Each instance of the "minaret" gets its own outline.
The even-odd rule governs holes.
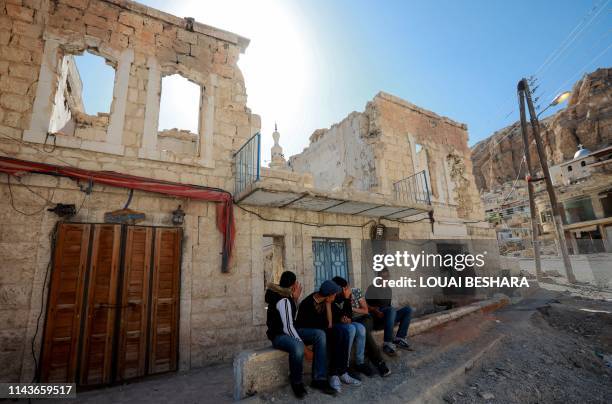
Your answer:
[[[283,150],[279,143],[280,134],[277,129],[277,125],[275,122],[275,129],[272,135],[274,141],[274,145],[271,149],[271,160],[270,165],[269,163],[270,168],[277,169],[282,169],[287,167],[287,163],[285,159],[283,154]]]

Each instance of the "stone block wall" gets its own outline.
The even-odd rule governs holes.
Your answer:
[[[233,153],[260,128],[260,118],[246,107],[246,86],[236,62],[249,41],[235,34],[161,12],[134,2],[121,0],[8,0],[0,5],[0,155],[33,161],[94,170],[105,170],[182,183],[233,189]],[[59,218],[45,209],[56,203],[74,203],[79,211],[72,221],[102,222],[105,212],[124,207],[128,190],[95,185],[93,194],[86,197],[72,180],[35,175],[24,176],[22,184],[12,177],[10,191],[6,176],[2,173],[0,181],[0,345],[1,381],[30,381],[34,372],[31,344],[38,324],[39,328],[33,351],[39,356],[47,292],[44,281],[51,255],[50,236]],[[215,205],[136,192],[129,208],[145,213],[147,225],[170,225],[171,213],[180,203],[186,212],[181,278],[180,370],[229,359],[241,348],[260,346],[265,337],[260,326],[252,326],[250,247],[250,224],[239,217],[236,256],[229,274],[220,274],[221,240],[215,225]],[[70,133],[46,135],[57,130],[51,124],[55,104],[63,101],[56,91],[60,86],[65,58],[86,51],[104,57],[116,70],[111,110],[108,116],[95,117],[74,113],[75,128]],[[202,87],[198,142],[178,136],[158,136],[159,85],[164,74],[179,73]],[[166,143],[177,140],[180,146],[176,152],[165,152]],[[237,310],[234,317],[227,319],[227,307]]]
[[[260,128],[260,118],[246,107],[246,89],[237,61],[249,41],[237,35],[185,19],[179,18],[130,1],[108,0],[58,1],[34,0],[30,1],[10,1],[0,11],[0,80],[4,83],[0,100],[0,135],[41,146],[54,144],[58,147],[53,154],[45,155],[32,150],[22,152],[22,157],[58,164],[60,159],[80,168],[101,169],[152,176],[157,178],[217,186],[229,189],[233,181],[232,164],[233,153]],[[62,76],[62,58],[88,51],[105,58],[115,69],[115,82],[107,84],[114,87],[111,111],[108,117],[84,117],[78,120],[75,134],[57,134],[47,137],[56,100],[55,95]],[[166,149],[167,137],[158,137],[157,127],[160,83],[163,75],[179,73],[202,87],[198,151],[181,144],[173,150]]]

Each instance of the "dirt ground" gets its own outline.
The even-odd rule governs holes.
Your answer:
[[[526,320],[521,320],[520,311],[525,310],[529,312],[530,308],[512,307],[499,313],[498,319],[503,324],[499,331],[507,333],[502,344],[488,354],[472,369],[467,372],[464,380],[451,387],[441,397],[449,403],[497,402],[502,403],[612,403],[612,302],[572,296],[566,293],[536,309]]]

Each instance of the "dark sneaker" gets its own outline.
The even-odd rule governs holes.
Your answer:
[[[327,380],[313,380],[311,383],[311,387],[320,391],[325,394],[331,395],[335,395],[336,394],[336,390],[332,388]]]
[[[299,383],[297,384],[291,383],[291,387],[296,398],[301,399],[307,394],[307,392],[303,383]]]
[[[384,361],[381,361],[381,362],[377,364],[377,368],[381,377],[386,377],[390,375],[392,373],[386,365]]]
[[[357,368],[353,369],[349,369],[348,372],[348,373],[351,377],[360,381],[362,380],[360,375],[357,369]]]
[[[405,350],[409,350],[412,351],[412,349],[409,344],[405,338],[396,338],[394,341],[395,346]]]
[[[372,377],[373,373],[373,370],[370,365],[366,362],[366,363],[356,365],[355,369],[360,373],[368,377]]]
[[[383,352],[390,356],[396,356],[397,352],[395,348],[394,344],[385,342],[383,345]]]

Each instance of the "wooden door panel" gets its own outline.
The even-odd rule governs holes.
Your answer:
[[[177,228],[156,228],[133,226],[123,226],[115,224],[91,224],[63,223],[59,225],[51,278],[41,365],[41,380],[45,382],[77,382],[83,385],[98,385],[177,369],[178,358],[178,328],[181,243],[182,231]]]
[[[78,353],[81,316],[83,300],[83,288],[88,256],[88,249],[90,234],[90,225],[58,223],[57,236],[50,286],[41,364],[41,381],[46,382],[73,382],[76,377],[76,368]]]
[[[111,371],[113,340],[117,308],[117,282],[120,254],[120,242],[121,230],[120,225],[105,224],[94,226],[91,261],[88,279],[87,308],[87,317],[85,323],[81,365],[81,375],[80,384],[89,385],[109,383],[111,379]]]
[[[178,355],[178,322],[181,242],[181,230],[174,228],[157,228],[155,234],[155,244],[153,270],[151,289],[151,306],[149,356],[149,373],[153,374],[168,371],[176,370]]]
[[[144,375],[146,370],[148,314],[148,306],[151,263],[151,255],[153,232],[152,228],[128,226],[125,253],[125,265],[122,292],[122,305],[118,360],[118,379],[123,380]]]

